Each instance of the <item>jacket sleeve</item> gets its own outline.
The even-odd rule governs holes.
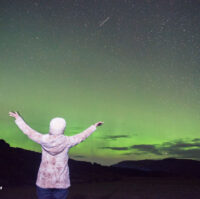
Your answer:
[[[22,117],[19,116],[16,120],[15,118],[15,122],[19,129],[30,138],[30,139],[39,144],[42,144],[43,143],[43,139],[45,135],[41,134],[33,129],[27,124],[25,122],[22,118]]]
[[[88,137],[96,130],[96,126],[95,125],[91,125],[91,126],[82,132],[73,136],[69,136],[68,139],[69,137],[69,147],[72,147],[78,144],[83,141]]]

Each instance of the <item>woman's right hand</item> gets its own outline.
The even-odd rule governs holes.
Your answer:
[[[100,122],[102,121],[98,122],[94,124],[96,127],[100,126],[105,122]]]

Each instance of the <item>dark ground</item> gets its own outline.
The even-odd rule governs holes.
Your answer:
[[[196,178],[186,178],[178,177],[180,178],[166,177],[135,177],[127,180],[112,182],[90,183],[85,183],[75,184],[71,186],[68,198],[66,199],[200,199],[200,179]],[[0,199],[37,199],[36,194],[35,187],[26,185],[27,186],[22,186],[3,187],[0,191]]]
[[[71,174],[70,176],[72,185],[69,190],[69,195],[67,199],[200,199],[200,161],[176,159],[155,160],[131,161],[122,162],[116,165],[108,167],[81,161],[69,160],[69,165]],[[0,140],[0,199],[37,199],[35,183],[39,166],[41,159],[41,154],[23,149],[10,147],[4,140]]]

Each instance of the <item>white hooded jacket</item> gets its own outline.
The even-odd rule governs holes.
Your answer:
[[[20,130],[25,134],[32,140],[37,143],[41,145],[42,149],[42,156],[40,165],[37,177],[36,185],[42,188],[66,188],[70,187],[70,183],[68,163],[68,152],[70,148],[78,144],[84,140],[96,130],[96,126],[92,125],[87,129],[81,133],[77,134],[73,136],[65,136],[64,133],[66,126],[66,121],[62,118],[58,117],[54,118],[50,121],[49,134],[42,134],[36,131],[26,124],[24,120],[19,116],[15,121]]]

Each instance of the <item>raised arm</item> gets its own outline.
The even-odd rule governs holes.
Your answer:
[[[95,123],[94,125],[92,125],[88,128],[82,132],[73,136],[69,136],[69,141],[70,147],[72,147],[78,144],[83,141],[88,137],[95,131],[97,126],[99,126],[103,124],[103,122],[99,122]]]
[[[35,130],[30,127],[17,112],[9,112],[9,114],[10,116],[15,118],[15,122],[19,129],[30,138],[30,139],[39,144],[42,144],[43,143],[43,139],[44,135],[42,134],[41,134]]]

